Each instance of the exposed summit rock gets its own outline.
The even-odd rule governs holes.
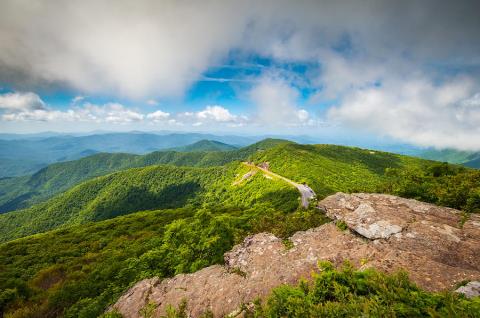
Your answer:
[[[281,239],[267,233],[262,233],[248,237],[225,255],[225,265],[210,266],[195,273],[178,275],[169,279],[160,280],[155,278],[141,281],[124,294],[113,307],[126,317],[140,317],[140,310],[149,303],[156,304],[155,317],[164,314],[168,304],[176,306],[185,298],[188,302],[188,312],[193,317],[199,316],[206,310],[211,310],[215,316],[224,316],[236,311],[243,304],[251,302],[256,298],[267,296],[272,288],[282,284],[296,284],[300,278],[309,278],[312,271],[316,269],[318,261],[327,260],[339,266],[347,259],[360,268],[373,267],[385,272],[390,272],[403,269],[408,271],[412,280],[425,289],[434,291],[452,289],[456,283],[466,280],[480,280],[480,218],[475,215],[465,222],[460,211],[387,195],[371,194],[348,194],[338,193],[323,200],[319,205],[331,218],[345,222],[351,231],[341,231],[332,222],[304,232],[298,232],[290,238],[294,248],[287,249]]]

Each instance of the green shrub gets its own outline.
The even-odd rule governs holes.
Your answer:
[[[323,264],[320,271],[312,276],[312,283],[302,282],[296,287],[286,285],[275,288],[263,304],[258,301],[253,312],[248,313],[255,317],[428,317],[480,317],[480,298],[469,300],[458,294],[450,293],[431,293],[423,291],[410,282],[406,273],[401,272],[391,275],[383,274],[371,269],[363,271],[357,271],[347,264],[339,271],[335,270],[331,264]]]
[[[340,229],[342,231],[346,231],[348,229],[348,225],[342,220],[337,220],[335,223],[338,229]]]

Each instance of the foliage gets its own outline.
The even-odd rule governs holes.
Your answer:
[[[445,163],[438,163],[425,169],[420,169],[415,167],[411,167],[407,169],[387,169],[387,178],[383,186],[378,189],[381,191],[391,193],[400,196],[433,203],[439,205],[446,206],[466,211],[472,213],[480,213],[480,171],[452,165]]]
[[[260,175],[254,177],[245,184],[238,186],[232,185],[237,175],[243,172],[241,165],[235,163],[223,167],[201,168],[165,166],[153,166],[131,169],[89,180],[50,200],[27,209],[7,213],[0,215],[0,242],[57,228],[93,221],[103,220],[138,211],[181,207],[189,205],[233,209],[249,209],[260,205],[285,211],[294,211],[298,206],[298,192],[292,187],[281,181],[268,180]]]
[[[257,302],[256,306],[249,316],[256,317],[422,317],[426,316],[435,317],[480,317],[480,298],[469,300],[460,295],[446,292],[439,294],[422,291],[409,281],[406,273],[402,272],[390,275],[386,275],[370,269],[362,271],[356,271],[347,264],[337,272],[330,263],[322,263],[320,272],[313,275],[313,283],[302,281],[295,287],[285,285],[274,289],[264,304]]]
[[[223,262],[223,254],[247,235],[264,229],[266,223],[277,233],[288,235],[293,232],[321,225],[327,220],[313,211],[301,211],[289,212],[259,206],[248,210],[232,209],[181,208],[181,209],[140,212],[103,221],[74,226],[16,240],[0,245],[0,310],[14,317],[96,317],[123,292],[132,284],[144,278],[156,276],[165,277],[184,272],[191,272],[212,264]]]
[[[258,174],[243,182],[241,186],[233,186],[232,182],[244,174],[246,168],[235,162],[222,166],[206,168],[163,166],[152,166],[127,170],[89,180],[50,200],[27,209],[0,215],[0,242],[64,226],[105,219],[138,211],[180,207],[189,205],[231,209],[236,207],[242,209],[263,205],[287,211],[295,210],[298,204],[296,191],[279,181],[269,180]],[[272,170],[293,180],[309,184],[320,198],[335,192],[383,192],[422,200],[471,212],[478,211],[480,204],[479,171],[448,164],[443,164],[394,154],[330,145],[302,145],[274,140],[267,141],[234,151],[208,153],[214,155],[221,155],[225,161],[232,153],[241,154],[258,163],[268,161]],[[155,153],[141,158],[151,158]]]
[[[236,184],[250,169],[235,160],[269,162],[272,170],[297,182],[305,182],[315,190],[319,198],[338,191],[386,192],[476,212],[480,204],[479,171],[397,155],[354,148],[326,145],[300,145],[278,140],[267,140],[248,147],[226,152],[201,152],[195,153],[161,152],[132,157],[135,165],[144,166],[121,171],[87,180],[47,201],[25,209],[0,215],[0,242],[36,233],[48,232],[18,239],[0,245],[0,310],[10,317],[96,317],[135,281],[152,276],[166,277],[185,272],[192,272],[208,265],[223,262],[223,254],[248,234],[269,231],[284,239],[297,231],[312,228],[328,221],[316,209],[299,210],[298,191],[281,180],[271,180],[258,173]],[[273,293],[265,305],[258,306],[255,315],[261,316],[314,314],[320,316],[330,314],[341,316],[360,313],[391,316],[469,314],[467,307],[477,308],[478,303],[467,301],[457,296],[428,294],[411,285],[402,275],[385,276],[369,271],[358,273],[348,268],[338,273],[327,267],[314,279],[315,285],[302,284],[297,287],[282,287]],[[54,171],[38,173],[36,180],[41,188],[54,192],[63,187],[70,171],[75,182],[82,180],[82,173],[89,178],[95,173],[102,174],[132,166],[131,157],[105,157],[104,161],[110,164],[88,167],[67,168],[56,180]],[[155,165],[164,160],[175,165]],[[22,182],[34,182],[26,177]],[[209,167],[184,167],[188,165]]]
[[[432,162],[420,159],[388,153],[334,145],[302,145],[290,143],[279,147],[274,147],[262,152],[258,152],[252,157],[256,163],[269,162],[271,170],[295,181],[307,183],[316,193],[319,199],[336,192],[374,192],[385,179],[385,170],[389,168],[422,167],[429,166]]]
[[[203,151],[207,148],[199,149],[195,147],[192,152],[164,151],[153,152],[142,156],[133,154],[115,153],[101,153],[77,160],[52,164],[42,169],[30,176],[0,179],[0,213],[29,207],[36,203],[42,202],[56,194],[66,190],[86,180],[121,170],[137,167],[143,167],[152,165],[167,164],[179,166],[188,166],[207,167],[224,165],[235,160],[245,160],[255,152],[290,142],[281,140],[267,139],[240,149],[231,151]]]
[[[343,230],[341,231],[346,231],[348,228],[347,224],[342,220],[338,220],[340,221],[336,221],[336,223],[335,223],[338,229]]]
[[[423,158],[432,160],[449,162],[450,163],[461,164],[468,167],[476,168],[480,168],[480,152],[468,151],[463,151],[451,149],[436,150],[434,149],[429,149],[420,153],[419,156]]]

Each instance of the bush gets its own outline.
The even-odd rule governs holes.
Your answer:
[[[401,272],[391,275],[383,274],[371,269],[363,271],[357,271],[347,264],[339,271],[335,270],[331,264],[325,263],[320,266],[320,272],[313,274],[313,281],[309,283],[303,281],[297,286],[282,286],[275,288],[263,304],[258,301],[253,311],[248,314],[257,317],[421,317],[425,316],[434,317],[480,317],[480,298],[469,300],[462,295],[450,293],[431,293],[423,291],[410,282],[406,273]]]

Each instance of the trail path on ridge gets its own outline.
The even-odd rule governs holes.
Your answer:
[[[304,208],[308,208],[309,204],[309,200],[315,197],[316,195],[314,191],[308,186],[304,184],[300,184],[293,181],[285,177],[266,169],[250,163],[243,162],[243,164],[251,168],[254,168],[260,170],[265,174],[282,180],[297,188],[301,195],[301,203]]]

